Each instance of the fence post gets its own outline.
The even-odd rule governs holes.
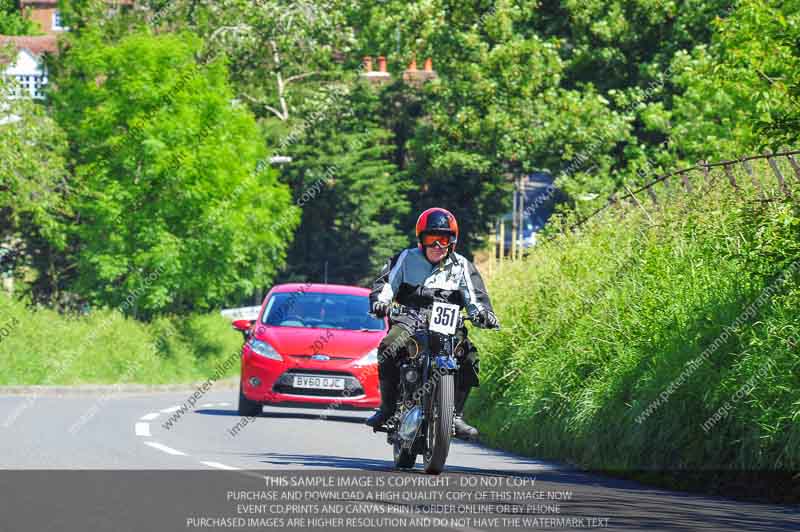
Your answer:
[[[702,168],[705,183],[709,183],[710,179],[710,170],[708,166],[708,161],[703,160],[699,160],[701,161],[698,161],[697,166]]]
[[[752,166],[746,158],[742,158],[741,163],[750,177],[753,183],[757,189],[761,198],[762,199],[766,199],[766,194],[764,191],[759,178],[756,176]]]
[[[800,166],[793,155],[789,154],[787,157],[794,171],[796,177],[800,182]]]
[[[688,171],[681,174],[681,178],[683,185],[685,189],[688,193],[692,193],[693,189],[687,175]]]
[[[513,261],[516,259],[516,248],[517,244],[516,240],[517,236],[518,222],[518,218],[517,214],[518,210],[518,195],[517,180],[515,176],[513,182],[514,188],[511,227],[511,238],[509,259]]]
[[[784,176],[782,174],[776,163],[770,151],[765,151],[765,154],[767,157],[768,162],[776,176],[777,179],[783,192],[787,197],[792,197],[785,182]]]
[[[489,255],[489,259],[487,267],[487,273],[489,277],[491,277],[495,266],[496,256],[496,232],[497,228],[494,226],[490,238],[490,247],[491,251]]]
[[[732,171],[731,165],[727,164],[726,163],[723,167],[726,175],[727,176],[730,183],[734,189],[738,191],[738,186],[736,182],[735,177]]]
[[[499,258],[501,262],[505,259],[505,225],[504,221],[501,216],[499,220],[500,227],[499,228]]]

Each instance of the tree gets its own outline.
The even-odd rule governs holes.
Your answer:
[[[294,161],[284,169],[284,178],[292,187],[295,198],[303,203],[303,218],[289,256],[285,279],[322,281],[327,262],[330,282],[365,284],[371,282],[375,274],[389,257],[409,244],[407,235],[398,227],[410,208],[407,197],[409,183],[390,159],[394,147],[392,135],[378,120],[384,109],[379,96],[372,87],[360,84],[348,92],[347,98],[327,98],[317,103],[325,108],[324,118],[305,130],[304,137],[286,147]],[[305,109],[304,114],[312,115],[312,109]]]
[[[66,141],[64,133],[45,113],[41,106],[25,99],[12,100],[2,96],[9,94],[0,82],[0,242],[5,250],[0,260],[4,272],[21,273],[23,266],[33,268],[38,274],[33,281],[34,300],[51,300],[59,288],[59,250],[63,250],[64,244],[62,221],[68,212],[64,199],[67,192],[67,173],[65,165]]]
[[[298,215],[290,204],[290,193],[262,163],[266,153],[252,114],[234,101],[227,79],[224,58],[198,64],[203,41],[190,33],[154,36],[147,32],[137,32],[112,42],[104,41],[102,33],[86,30],[70,37],[70,45],[55,67],[53,103],[56,118],[68,134],[74,169],[73,223],[69,232],[79,273],[73,288],[100,304],[118,305],[136,295],[128,307],[134,315],[146,318],[156,313],[200,310],[224,303],[229,297],[240,297],[269,282],[282,265]],[[285,221],[278,226],[269,226],[274,219]]]
[[[496,217],[510,208],[511,174],[545,170],[561,177],[559,185],[571,194],[611,191],[615,183],[607,177],[615,160],[614,149],[629,137],[627,119],[611,109],[611,103],[588,84],[578,89],[564,87],[567,63],[561,58],[560,41],[530,32],[529,11],[508,1],[489,5],[479,2],[458,3],[439,1],[412,3],[388,2],[386,8],[376,8],[362,15],[366,35],[373,41],[391,41],[393,27],[400,26],[400,49],[391,62],[405,65],[411,57],[433,57],[439,79],[424,87],[423,110],[417,120],[409,147],[408,171],[417,185],[410,198],[416,210],[436,205],[452,209],[465,229],[459,248],[468,255],[481,243]]]
[[[722,156],[742,156],[745,152],[797,144],[800,119],[800,54],[796,46],[800,36],[800,3],[746,0],[739,3],[729,16],[716,22],[718,30],[709,46],[699,48],[682,59],[681,93],[673,115],[679,126],[673,134],[675,142],[685,143],[687,151],[696,154],[712,149]]]
[[[337,76],[340,71],[335,59],[339,55],[348,53],[354,37],[353,30],[345,25],[344,9],[348,2],[329,0],[319,2],[268,0],[227,0],[211,2],[177,1],[165,6],[163,2],[150,2],[150,11],[146,18],[160,29],[167,28],[173,31],[177,28],[187,29],[203,37],[207,44],[207,52],[212,55],[223,53],[229,58],[228,66],[231,80],[238,97],[247,102],[258,117],[273,117],[282,122],[290,121],[293,107],[300,104],[316,90]]]

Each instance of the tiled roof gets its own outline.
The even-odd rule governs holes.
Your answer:
[[[10,43],[18,50],[23,49],[27,49],[32,53],[36,55],[40,55],[45,52],[54,53],[58,51],[56,35],[30,36],[4,36],[0,35],[0,48]]]
[[[50,6],[57,7],[58,4],[58,0],[20,0],[20,7],[35,6]],[[115,3],[123,5],[133,5],[133,0],[105,0],[109,3]]]
[[[58,4],[58,0],[27,0],[29,1],[24,0],[20,0],[20,7],[23,7],[37,5],[44,5],[55,6]]]

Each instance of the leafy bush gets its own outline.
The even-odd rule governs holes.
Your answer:
[[[800,298],[800,208],[793,200],[759,201],[752,189],[735,195],[726,182],[703,194],[662,197],[661,208],[647,207],[647,214],[633,207],[621,220],[613,213],[581,231],[537,247],[526,260],[502,265],[488,282],[504,328],[500,333],[478,332],[475,337],[482,354],[482,386],[470,408],[490,443],[542,457],[564,460],[589,468],[632,472],[639,471],[761,470],[796,471],[800,466],[800,317],[796,312]]]

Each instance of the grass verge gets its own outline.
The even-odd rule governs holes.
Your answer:
[[[206,380],[222,362],[240,351],[242,336],[231,329],[230,322],[217,314],[199,315],[182,318],[164,318],[145,323],[126,318],[116,311],[100,310],[85,316],[65,316],[48,309],[33,310],[4,294],[0,294],[0,385],[62,385],[85,384],[170,384]],[[238,364],[232,364],[227,376],[238,373]]]
[[[589,469],[605,471],[671,487],[737,495],[757,495],[784,502],[800,500],[800,332],[800,206],[791,198],[763,203],[752,189],[735,193],[720,183],[703,194],[663,196],[659,206],[630,207],[625,217],[611,213],[577,232],[536,248],[525,260],[500,265],[487,283],[504,328],[500,333],[478,331],[473,335],[481,353],[481,386],[468,409],[489,444],[525,454],[564,461]]]

